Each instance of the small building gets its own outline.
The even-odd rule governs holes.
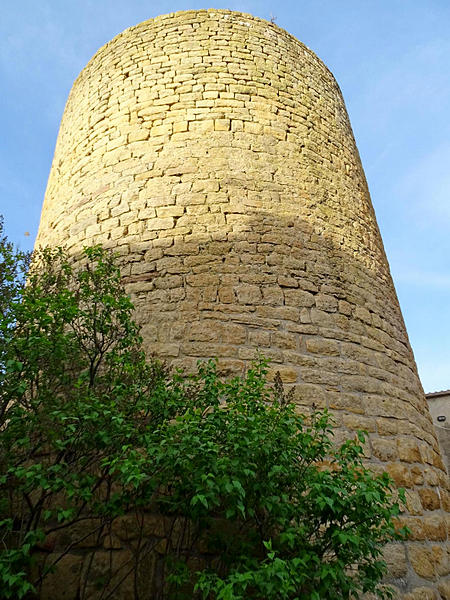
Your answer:
[[[433,421],[441,448],[442,454],[448,470],[450,473],[450,389],[426,394],[426,396]]]

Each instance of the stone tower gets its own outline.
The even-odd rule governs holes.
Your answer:
[[[75,256],[83,245],[100,243],[120,253],[125,281],[135,303],[147,347],[190,370],[199,358],[218,357],[223,372],[238,373],[260,352],[272,360],[272,366],[295,391],[299,404],[315,403],[333,409],[342,437],[359,427],[370,431],[370,459],[374,467],[387,469],[398,485],[407,488],[408,512],[404,519],[413,532],[407,545],[391,545],[386,552],[394,583],[408,599],[450,598],[445,511],[448,507],[447,478],[415,365],[343,99],[332,74],[310,50],[278,26],[248,15],[221,10],[198,10],[166,15],[130,28],[100,49],[73,85],[63,117],[47,189],[37,244],[64,244]]]

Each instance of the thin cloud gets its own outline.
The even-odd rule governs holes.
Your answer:
[[[423,156],[417,161],[412,163],[397,183],[394,189],[395,194],[404,200],[404,204],[417,220],[418,227],[432,226],[438,229],[445,229],[447,236],[449,227],[450,211],[450,142],[444,142]]]
[[[398,283],[421,287],[434,288],[435,290],[450,291],[450,274],[442,273],[436,273],[425,271],[403,271],[395,278]]]

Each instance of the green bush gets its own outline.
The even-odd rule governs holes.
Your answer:
[[[87,248],[76,271],[62,250],[46,250],[36,256],[25,287],[22,275],[27,260],[2,238],[0,242],[0,289],[4,289],[0,328],[0,598],[21,598],[39,593],[40,584],[66,553],[80,551],[87,536],[102,537],[122,515],[150,509],[171,524],[164,551],[164,573],[158,593],[160,598],[315,600],[349,598],[370,590],[383,597],[389,592],[379,584],[387,569],[380,552],[387,541],[404,538],[405,531],[395,532],[394,521],[399,509],[388,474],[375,475],[363,466],[363,433],[336,448],[332,443],[332,422],[326,411],[301,416],[278,380],[272,388],[266,383],[266,363],[262,358],[241,378],[224,381],[217,374],[215,361],[200,363],[197,374],[172,373],[156,359],[143,356],[138,328],[132,318],[133,306],[123,290],[113,256],[98,248]],[[38,552],[53,538],[81,523],[79,538],[70,537],[54,562],[39,570],[33,563]],[[130,570],[138,569],[143,552],[138,552]],[[142,540],[152,552],[152,540]]]

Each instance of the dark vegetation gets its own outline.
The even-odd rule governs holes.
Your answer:
[[[29,257],[15,249],[0,232],[0,598],[38,598],[42,584],[70,552],[79,552],[93,536],[98,545],[126,515],[158,515],[168,526],[165,541],[143,531],[123,574],[131,577],[148,554],[158,551],[161,568],[158,584],[151,582],[154,598],[317,600],[349,598],[371,591],[384,598],[390,591],[379,584],[387,569],[381,555],[384,542],[404,537],[393,525],[399,510],[388,475],[374,475],[363,465],[363,432],[336,448],[332,443],[332,421],[326,411],[300,415],[279,380],[272,387],[265,382],[266,364],[263,358],[242,377],[224,381],[218,376],[214,360],[199,364],[197,375],[172,372],[155,358],[144,356],[138,327],[132,319],[133,305],[123,290],[113,256],[99,248],[86,249],[80,267],[75,271],[63,250],[45,250],[35,256],[24,286]],[[111,581],[97,581],[97,595],[89,596],[86,584],[81,583],[79,598],[112,598],[123,577],[110,572]],[[136,577],[134,599],[151,597],[141,593]],[[89,567],[82,576],[89,580]]]

